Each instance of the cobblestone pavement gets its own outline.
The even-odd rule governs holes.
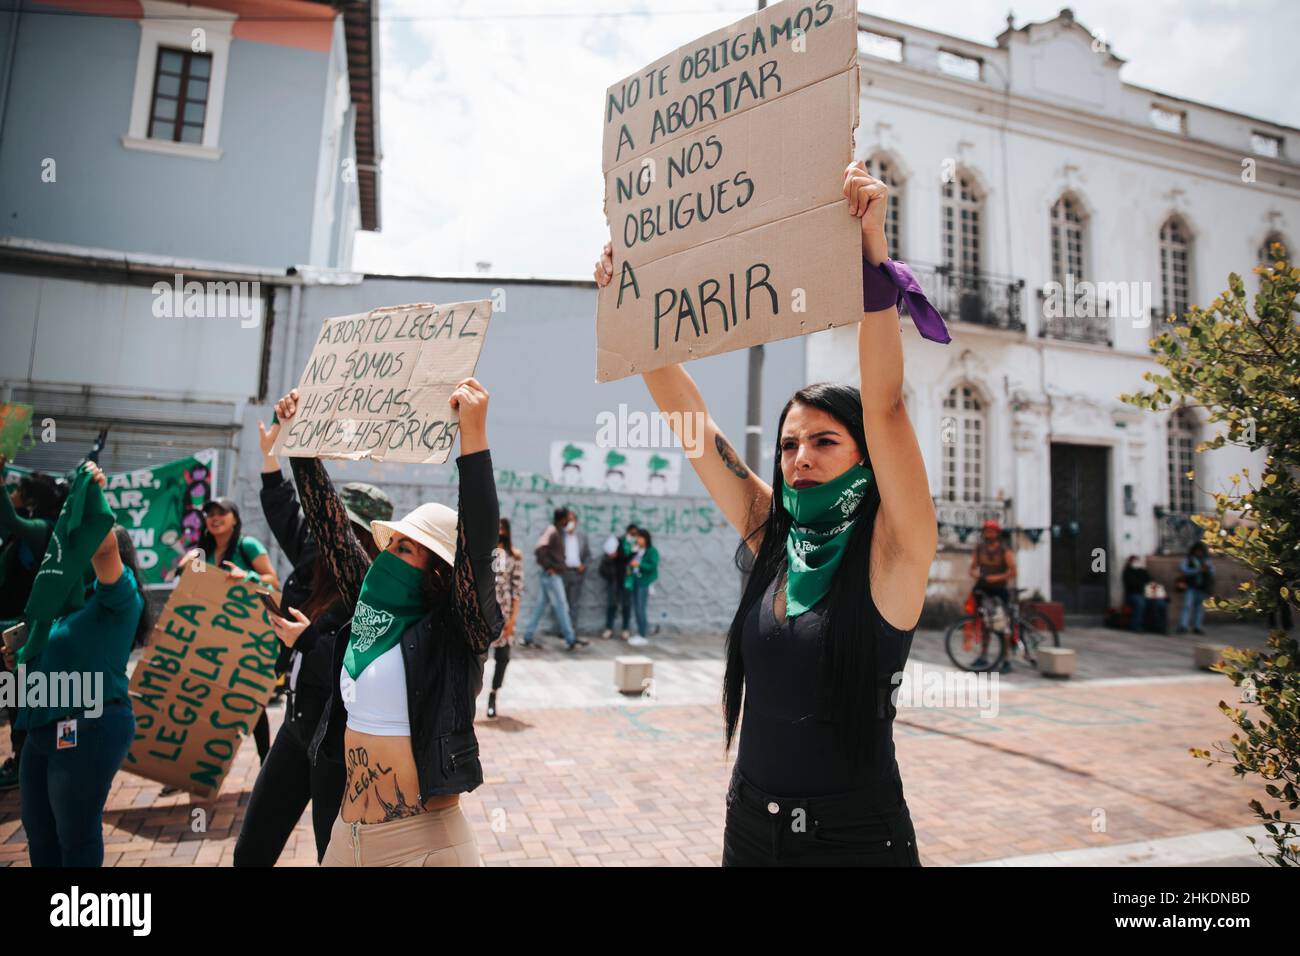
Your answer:
[[[1234,692],[1226,678],[1192,668],[1192,640],[1070,626],[1062,638],[1080,654],[1078,677],[1056,682],[1019,669],[954,707],[928,697],[952,671],[944,662],[941,633],[918,632],[895,730],[899,762],[924,864],[1237,863],[1253,862],[1223,835],[1255,824],[1246,802],[1263,794],[1260,785],[1190,758],[1186,749],[1228,739],[1234,728],[1215,707]],[[463,801],[488,865],[717,865],[720,859],[724,793],[731,763],[723,751],[720,706],[723,639],[714,635],[658,640],[641,650],[598,639],[571,655],[553,638],[540,650],[515,649],[499,704],[501,717],[477,721],[487,779]],[[158,784],[124,773],[117,776],[105,814],[107,866],[228,864],[258,764],[253,744],[246,741],[217,799],[192,802],[188,794],[160,797]],[[646,696],[625,697],[612,688],[613,656],[640,651],[656,661],[655,681]],[[0,865],[27,865],[17,791],[0,794]],[[316,852],[306,817],[287,844],[281,865],[314,865]],[[1238,626],[1218,632],[1231,644],[1262,643],[1263,629]],[[206,815],[206,833],[192,829],[200,807]],[[280,725],[281,710],[271,709],[273,731]]]

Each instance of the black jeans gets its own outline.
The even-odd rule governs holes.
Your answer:
[[[899,779],[894,777],[858,790],[811,798],[779,797],[760,791],[735,770],[728,790],[722,866],[921,866],[915,834]]]
[[[317,721],[309,720],[284,721],[261,767],[251,795],[234,851],[233,866],[274,866],[295,826],[310,800],[318,861],[322,859],[329,842],[332,825],[340,810],[346,783],[346,771],[342,761],[329,759],[322,750],[314,767],[308,757],[308,746]]]
[[[491,689],[496,692],[502,685],[505,673],[511,658],[511,645],[507,642],[493,649],[494,653],[494,668]]]

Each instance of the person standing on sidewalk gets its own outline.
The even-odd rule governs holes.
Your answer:
[[[636,544],[628,560],[625,588],[630,595],[638,626],[638,635],[628,640],[630,646],[643,646],[648,644],[648,597],[654,582],[658,579],[659,554],[652,544],[650,531],[639,528],[633,533]]]
[[[576,512],[570,509],[564,529],[565,568],[564,573],[564,589],[572,627],[575,634],[579,632],[579,604],[582,587],[590,560],[590,552],[588,538],[585,532],[580,529]]]
[[[64,492],[53,478],[39,472],[22,477],[9,494],[0,493],[0,630],[6,629],[21,621],[39,567],[63,502]],[[26,733],[17,726],[17,706],[6,708],[9,723],[12,754],[0,767],[0,791],[11,790],[19,785],[18,766]],[[0,454],[0,485],[8,463],[6,456]]]
[[[285,652],[276,667],[288,673],[286,717],[270,748],[253,787],[234,850],[234,867],[274,866],[299,819],[310,802],[318,864],[323,858],[344,792],[346,777],[343,751],[325,753],[313,764],[307,752],[337,677],[332,668],[336,641],[345,636],[356,605],[344,601],[328,561],[321,560],[292,483],[284,479],[278,459],[269,454],[281,426],[277,422],[269,430],[258,422],[263,459],[261,501],[264,515],[274,537],[293,567],[279,598],[284,616],[270,619]],[[339,493],[354,533],[372,561],[378,554],[370,529],[370,521],[391,519],[394,505],[385,493],[371,484],[355,482],[343,485]]]
[[[1180,580],[1185,587],[1184,596],[1177,633],[1186,634],[1190,623],[1195,634],[1204,635],[1203,627],[1205,610],[1204,601],[1213,593],[1214,569],[1205,544],[1201,542],[1195,542],[1178,568],[1182,576]]]
[[[553,514],[553,522],[543,531],[533,552],[542,573],[540,578],[541,588],[540,598],[525,629],[522,642],[524,647],[536,648],[541,645],[533,639],[546,607],[550,607],[566,643],[566,650],[572,652],[578,647],[586,646],[588,642],[576,637],[568,607],[563,583],[566,566],[564,537],[562,529],[567,523],[570,512],[565,508],[557,508]]]
[[[493,566],[497,598],[505,623],[501,634],[493,644],[494,654],[494,670],[487,708],[487,716],[494,719],[497,714],[497,695],[503,683],[505,673],[508,666],[524,585],[523,553],[512,544],[511,522],[504,517],[499,520],[500,528],[497,548],[493,554]]]
[[[132,649],[143,644],[152,627],[133,544],[126,529],[116,524],[102,492],[107,480],[96,464],[86,463],[73,481],[69,501],[55,531],[61,542],[61,555],[43,565],[60,571],[71,583],[64,612],[54,618],[43,648],[31,637],[23,649],[28,676],[41,675],[47,687],[65,683],[60,675],[94,675],[103,692],[95,707],[74,706],[65,698],[19,709],[19,724],[28,734],[19,768],[21,784],[21,815],[31,866],[98,867],[104,863],[103,811],[114,777],[125,760],[134,737],[135,720],[128,690],[127,663]],[[95,547],[76,540],[79,529],[98,536],[105,524],[110,528]],[[83,594],[81,588],[83,561],[93,569],[93,585]],[[6,666],[15,669],[18,655],[5,651]]]
[[[904,300],[921,335],[937,342],[951,339],[908,266],[889,259],[884,227],[889,189],[858,162],[845,169],[843,188],[849,214],[861,219],[863,306],[858,327],[859,388],[825,382],[801,388],[787,403],[778,421],[770,484],[749,469],[718,428],[695,381],[680,364],[641,374],[656,404],[680,435],[682,421],[704,421],[703,444],[709,452],[689,460],[716,505],[743,540],[739,554],[753,567],[727,637],[723,696],[727,747],[741,728],[739,752],[727,796],[722,865],[921,865],[893,744],[893,683],[905,667],[937,546],[937,524],[923,457],[903,399],[904,363],[898,304]],[[599,288],[609,286],[616,273],[612,244],[606,245],[593,273]]]
[[[477,866],[482,864],[473,832],[460,806],[460,794],[476,789],[484,780],[473,719],[488,650],[504,626],[496,599],[492,555],[499,531],[499,507],[486,430],[489,394],[475,378],[461,379],[447,402],[459,421],[459,511],[438,503],[424,503],[399,521],[373,521],[370,526],[379,552],[372,562],[351,529],[351,522],[319,459],[294,457],[291,461],[304,512],[322,560],[329,561],[343,601],[356,604],[346,640],[336,640],[331,693],[308,751],[313,763],[337,748],[344,752],[347,781],[322,866]],[[277,418],[288,427],[300,403],[296,388],[277,403]]]
[[[637,527],[629,523],[622,538],[612,533],[605,542],[599,572],[606,584],[606,617],[605,628],[601,635],[604,640],[612,638],[616,620],[616,614],[621,608],[622,622],[622,639],[626,641],[630,636],[631,594],[625,585],[627,566],[634,544]]]

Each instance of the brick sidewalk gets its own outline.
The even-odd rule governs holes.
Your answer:
[[[1181,678],[1063,684],[1031,678],[1005,687],[996,717],[982,717],[973,709],[903,707],[895,730],[899,759],[924,864],[947,865],[1051,851],[1119,844],[1253,824],[1246,802],[1263,794],[1257,782],[1237,780],[1225,766],[1208,768],[1188,755],[1187,748],[1226,739],[1234,728],[1215,709],[1231,689],[1224,678],[1193,673]],[[510,708],[503,697],[502,718],[478,722],[487,781],[463,802],[489,865],[718,865],[729,762],[722,753],[721,719],[718,704],[636,700],[591,706]],[[160,798],[158,785],[124,773],[118,775],[106,811],[106,865],[228,864],[257,765],[254,747],[246,741],[218,799],[191,805],[188,795]],[[0,795],[0,865],[27,864],[16,792]],[[524,657],[512,666],[506,685],[519,698],[537,680],[554,685],[566,661],[530,662]],[[281,862],[285,865],[314,865],[314,843],[305,818],[291,837]],[[192,812],[201,806],[208,815],[206,834],[191,831]],[[717,661],[699,660],[698,666],[716,670]],[[280,724],[280,710],[272,709],[273,730]]]

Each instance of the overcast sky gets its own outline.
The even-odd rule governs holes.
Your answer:
[[[383,0],[381,38],[382,233],[359,233],[353,262],[357,271],[433,275],[470,273],[487,261],[493,274],[585,278],[608,231],[602,208],[601,146],[603,94],[607,86],[692,39],[738,20],[757,6],[733,0],[554,0],[544,3],[518,0]],[[1299,3],[1289,0],[1073,0],[1075,19],[1108,41],[1125,63],[1120,76],[1129,83],[1300,127]],[[1009,6],[1019,25],[1053,18],[1064,4],[1059,0],[879,0],[859,7],[871,13],[988,44],[1004,29]]]

